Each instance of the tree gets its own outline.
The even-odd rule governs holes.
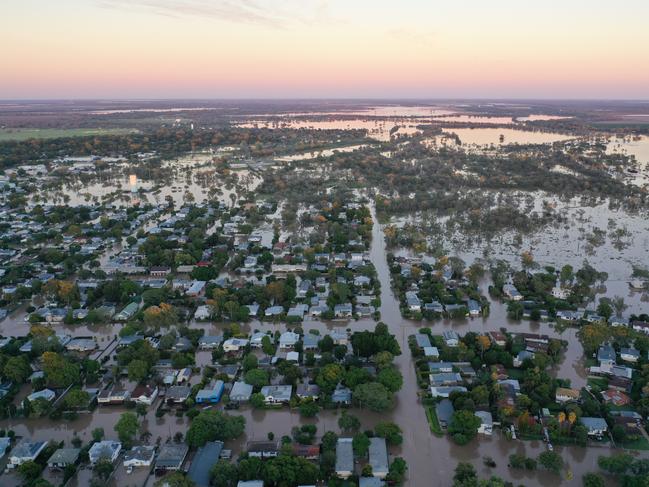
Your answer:
[[[258,367],[258,361],[257,356],[252,353],[248,353],[244,358],[242,362],[242,365],[244,372],[247,372]]]
[[[448,426],[448,432],[456,442],[461,445],[468,443],[475,436],[482,421],[471,411],[465,410],[454,411]]]
[[[266,484],[277,486],[310,485],[315,485],[319,476],[319,468],[311,462],[301,457],[297,457],[289,455],[281,455],[267,461],[263,473],[263,478]]]
[[[582,477],[583,487],[605,487],[606,484],[603,478],[599,474],[595,473],[587,473]]]
[[[383,421],[376,424],[375,428],[375,432],[376,436],[380,437],[385,438],[389,445],[398,445],[403,442],[403,438],[401,429],[396,423],[387,421]]]
[[[386,478],[387,481],[397,485],[401,485],[403,481],[408,468],[406,461],[400,457],[396,457],[390,466],[388,474]]]
[[[273,343],[268,335],[265,335],[262,339],[262,351],[267,355],[273,355],[275,351],[275,347],[274,347]]]
[[[76,388],[69,391],[64,400],[65,406],[69,409],[77,409],[87,405],[89,401],[90,397],[87,391]]]
[[[129,380],[136,382],[142,382],[148,376],[149,372],[149,364],[144,360],[139,359],[135,359],[129,363],[127,371]]]
[[[374,357],[374,361],[376,365],[379,370],[392,366],[394,360],[394,356],[388,351],[383,351],[378,353]]]
[[[475,469],[472,464],[465,462],[461,462],[456,465],[454,476],[453,478],[454,482],[454,486],[470,485],[470,482],[477,479],[477,474]]]
[[[382,412],[392,408],[393,406],[393,395],[383,384],[376,382],[371,382],[358,385],[354,390],[353,398],[361,408],[365,407],[376,412]]]
[[[338,420],[338,427],[345,432],[352,431],[356,431],[360,428],[361,424],[359,419],[355,415],[350,414],[346,411],[344,411]]]
[[[538,460],[539,464],[548,470],[558,474],[563,467],[563,459],[557,452],[551,451],[544,451],[539,455]]]
[[[217,440],[223,441],[233,439],[238,437],[244,432],[245,426],[245,418],[242,416],[231,416],[220,411],[207,410],[203,410],[192,421],[186,435],[186,442],[192,447],[198,447],[203,446],[206,442]]]
[[[108,479],[113,471],[114,467],[112,462],[108,459],[102,458],[94,465],[93,470],[98,477],[104,480]]]
[[[366,456],[368,452],[370,444],[370,440],[366,434],[362,433],[357,433],[353,438],[352,443],[354,452],[356,456],[361,458]]]
[[[131,444],[137,433],[139,427],[139,423],[136,414],[128,412],[121,415],[117,423],[115,424],[114,429],[117,433],[120,440],[126,447],[130,447]]]
[[[219,460],[212,468],[210,471],[210,477],[212,485],[223,487],[235,487],[238,479],[238,467],[225,460]]]
[[[260,388],[268,384],[268,374],[265,370],[261,369],[252,369],[244,374],[244,380],[247,384],[251,385],[256,388]]]
[[[94,442],[101,442],[105,435],[104,430],[101,426],[97,428],[93,429],[91,433]]]
[[[4,377],[18,384],[24,383],[31,374],[31,369],[26,355],[20,355],[18,356],[13,356],[8,359],[3,369],[3,373]]]
[[[381,370],[380,371],[377,376],[377,381],[384,385],[390,392],[396,392],[400,390],[403,384],[403,377],[400,371],[395,367],[388,367]]]
[[[46,352],[41,356],[43,369],[49,383],[56,387],[64,388],[79,381],[80,377],[80,368],[78,364],[72,363],[59,354],[54,352]]]
[[[619,453],[608,457],[602,456],[598,457],[598,466],[602,469],[612,474],[620,475],[626,473],[630,469],[634,461],[634,457],[627,453]]]
[[[29,460],[19,465],[18,472],[22,478],[26,483],[30,483],[37,479],[40,475],[42,471],[42,466],[37,463],[33,461]]]
[[[313,401],[303,402],[299,407],[300,415],[304,417],[315,417],[319,411],[319,407],[317,402]]]

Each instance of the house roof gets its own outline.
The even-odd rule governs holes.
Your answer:
[[[189,449],[188,446],[181,444],[164,444],[161,448],[155,465],[157,469],[167,469],[180,468],[186,456]]]
[[[370,438],[369,453],[369,462],[372,467],[372,471],[375,475],[378,473],[387,473],[389,468],[388,461],[387,447],[385,439],[386,438],[374,437]]]
[[[335,470],[338,472],[354,472],[354,458],[352,442],[352,438],[338,438],[336,446],[336,455]]]
[[[78,460],[79,454],[81,450],[78,448],[60,448],[54,452],[48,460],[48,464],[73,464]]]
[[[217,441],[208,442],[198,450],[194,458],[188,471],[188,477],[195,483],[197,487],[209,487],[210,483],[210,471],[212,467],[218,460],[224,445],[223,442]]]

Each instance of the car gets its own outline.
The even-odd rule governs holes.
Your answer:
[[[129,466],[128,468],[127,466],[126,473],[128,474],[132,474],[133,470],[133,466]]]

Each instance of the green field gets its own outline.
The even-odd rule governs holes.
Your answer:
[[[5,141],[21,141],[31,139],[61,138],[66,137],[77,137],[103,135],[122,135],[137,132],[136,130],[119,128],[89,128],[67,129],[34,129],[20,128],[16,129],[4,128],[0,130],[0,142]]]

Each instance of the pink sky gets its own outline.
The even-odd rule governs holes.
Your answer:
[[[649,98],[649,31],[644,24],[649,16],[649,2],[628,0],[621,9],[599,0],[548,1],[531,6],[508,0],[455,2],[462,5],[438,5],[426,0],[405,0],[398,4],[385,0],[128,0],[4,0],[0,22],[0,41],[4,47],[0,85],[0,98],[93,98],[170,97],[175,98],[372,97]]]

